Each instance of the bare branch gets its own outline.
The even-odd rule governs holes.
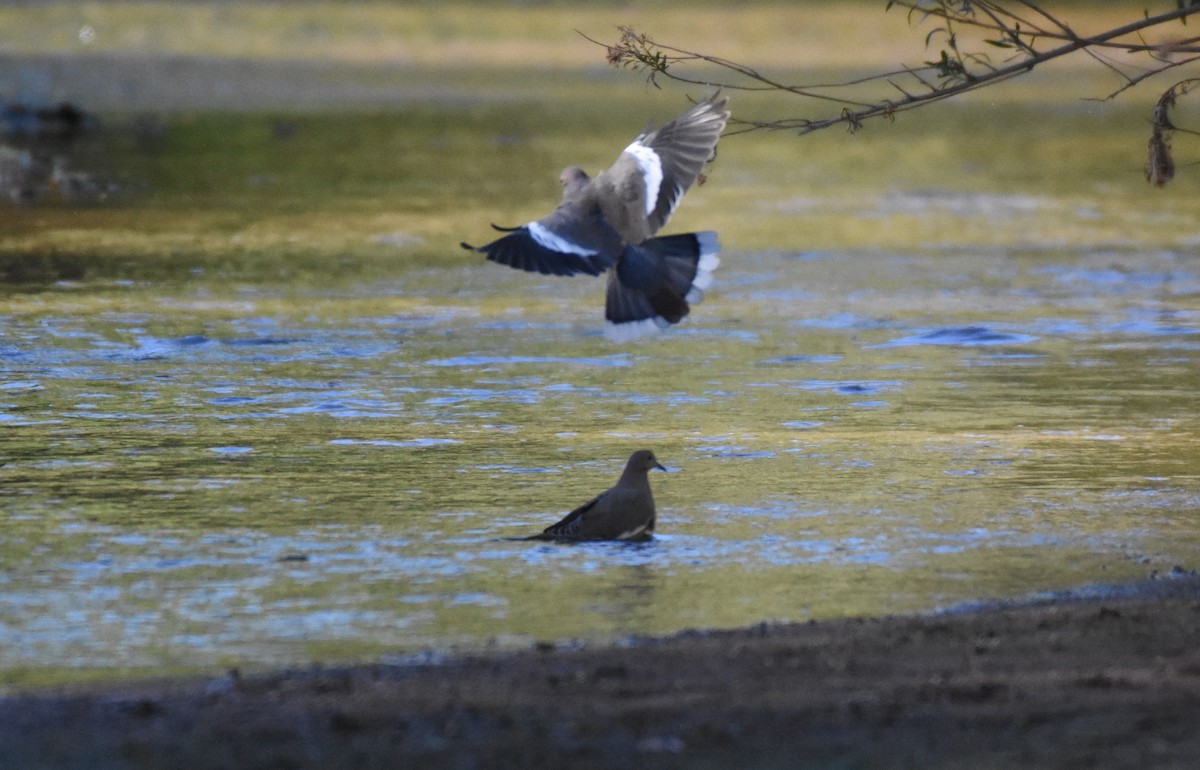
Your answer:
[[[1200,3],[1193,1],[1162,13],[1152,14],[1097,34],[1082,36],[1067,22],[1033,0],[888,0],[887,6],[907,9],[910,21],[917,18],[936,22],[926,37],[926,46],[939,45],[936,60],[838,83],[788,84],[748,64],[661,43],[629,27],[621,27],[618,43],[606,47],[610,64],[639,71],[656,87],[660,79],[737,91],[772,92],[838,106],[837,114],[821,117],[793,117],[767,121],[739,119],[730,122],[731,133],[790,130],[802,135],[841,124],[854,133],[873,117],[891,120],[899,113],[1013,79],[1048,62],[1083,51],[1125,81],[1106,98],[1112,98],[1150,78],[1176,68],[1200,62],[1200,35],[1156,43],[1145,39],[1144,32],[1200,13]],[[1173,176],[1169,133],[1178,129],[1166,122],[1155,122],[1147,177],[1160,186]],[[965,49],[960,30],[970,30],[971,42],[986,34],[983,43],[1012,54],[996,65],[986,53]],[[1195,78],[1176,83],[1159,99],[1163,116],[1196,83]],[[1151,64],[1145,70],[1130,75],[1131,65],[1109,59],[1106,50],[1144,56]],[[871,96],[861,95],[875,85],[888,89]]]
[[[1133,34],[1140,30],[1161,25],[1200,12],[1200,8],[1188,6],[1153,16],[1147,16],[1143,21],[1121,27],[1109,33],[1089,38],[1079,36],[1068,26],[1054,20],[1055,25],[1060,27],[1058,32],[1028,23],[1022,34],[1056,40],[1080,43],[1089,47],[1109,47],[1131,52],[1146,52],[1159,49],[1161,45],[1143,44],[1139,45],[1120,42],[1119,38]],[[973,15],[953,12],[943,7],[935,8],[924,8],[920,2],[897,1],[893,5],[921,11],[932,17],[950,20],[962,25],[1001,34],[1007,34],[1017,29],[1021,22],[1016,20],[1012,26],[999,21],[984,21]],[[1200,37],[1191,37],[1170,44],[1171,50],[1183,53],[1200,53]],[[995,10],[999,7],[993,2],[972,4],[972,8]],[[1021,3],[1036,9],[1048,19],[1054,19],[1034,3]]]

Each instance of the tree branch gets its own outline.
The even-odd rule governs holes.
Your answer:
[[[1031,0],[888,0],[887,7],[907,8],[910,20],[916,15],[939,21],[926,37],[926,45],[944,36],[944,45],[937,60],[839,83],[808,85],[787,84],[747,64],[664,44],[629,27],[621,27],[618,43],[605,46],[609,63],[645,73],[648,81],[657,87],[660,77],[687,84],[755,92],[777,91],[785,95],[829,103],[841,108],[837,115],[820,118],[795,117],[769,121],[733,119],[730,133],[793,130],[802,135],[841,124],[853,132],[872,118],[894,119],[896,114],[994,85],[1029,72],[1046,63],[1083,50],[1126,81],[1106,98],[1110,99],[1159,73],[1200,61],[1200,36],[1191,36],[1164,43],[1149,43],[1141,36],[1144,31],[1200,14],[1200,0],[1179,0],[1178,8],[1144,17],[1097,34],[1081,36],[1067,23]],[[961,49],[959,27],[997,36],[982,42],[1015,52],[1008,62],[995,67],[986,54]],[[1151,180],[1160,185],[1174,173],[1161,173],[1169,159],[1169,131],[1178,130],[1168,122],[1156,125],[1152,146],[1152,164],[1158,169]],[[1109,60],[1099,51],[1114,51],[1147,56],[1155,65],[1138,74],[1127,74],[1128,67]],[[1178,97],[1193,89],[1197,79],[1189,79],[1176,84],[1163,94],[1158,111],[1165,115]],[[854,93],[873,84],[883,84],[899,97],[862,97]],[[714,78],[691,73],[695,65],[708,66],[725,75]],[[1043,40],[1058,45],[1041,50]],[[1019,6],[1028,12],[1017,12],[1011,5]]]

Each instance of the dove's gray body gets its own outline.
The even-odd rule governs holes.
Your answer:
[[[571,512],[559,522],[549,527],[534,539],[598,540],[645,540],[651,537],[655,529],[656,512],[647,472],[653,468],[663,469],[649,450],[640,450],[632,454],[617,484]]]

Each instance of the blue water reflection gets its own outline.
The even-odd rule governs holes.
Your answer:
[[[611,637],[778,620],[919,610],[1198,566],[1200,491],[1200,379],[1200,278],[1193,260],[1177,254],[847,254],[816,252],[807,255],[735,254],[701,309],[672,335],[618,349],[599,337],[593,310],[569,293],[511,315],[522,290],[507,277],[465,290],[454,271],[424,276],[430,296],[458,303],[401,314],[388,309],[396,286],[364,284],[331,299],[306,295],[268,316],[254,290],[238,289],[235,303],[190,304],[185,289],[126,286],[140,312],[66,311],[50,292],[45,310],[0,316],[0,517],[0,667],[207,667],[231,660],[262,665],[403,653],[426,647]],[[651,446],[671,472],[652,476],[659,512],[658,537],[646,544],[521,542],[613,482],[629,450]],[[470,304],[487,298],[499,307],[491,316]]]

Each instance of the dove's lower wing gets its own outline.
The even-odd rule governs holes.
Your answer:
[[[543,532],[543,536],[562,538],[579,538],[584,536],[585,514],[595,506],[608,492],[601,494],[570,512],[559,522],[546,528]]]
[[[614,264],[622,246],[618,235],[605,221],[597,207],[585,208],[573,202],[564,202],[547,217],[512,229],[494,227],[509,234],[482,247],[476,247],[463,243],[464,248],[485,254],[489,260],[518,269],[545,274],[566,276],[582,273],[598,276]]]

